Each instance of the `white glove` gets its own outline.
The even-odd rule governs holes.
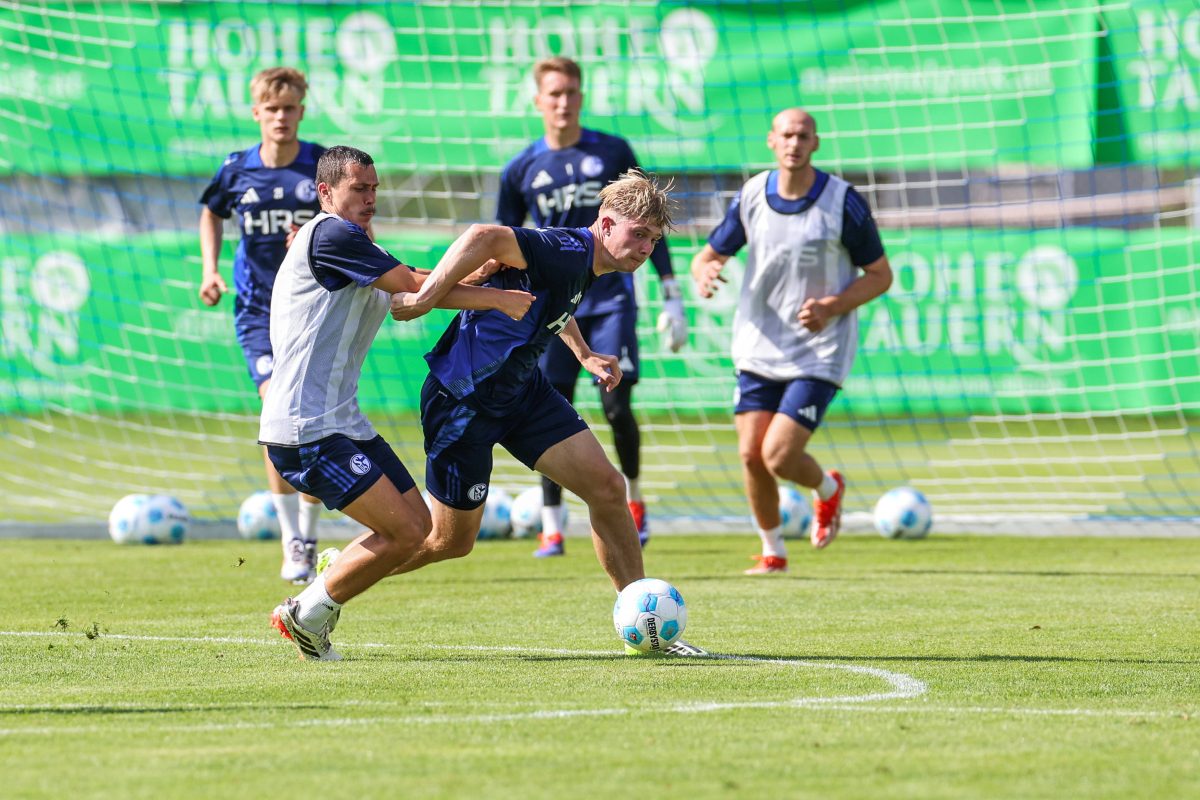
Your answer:
[[[658,317],[656,327],[659,332],[664,334],[663,340],[672,352],[677,352],[686,344],[688,333],[688,325],[683,305],[681,291],[677,281],[673,278],[664,278],[661,283],[663,299],[663,309]]]

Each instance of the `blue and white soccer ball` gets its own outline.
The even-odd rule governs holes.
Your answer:
[[[265,489],[252,494],[244,500],[239,509],[237,517],[237,528],[240,536],[245,539],[256,540],[264,540],[279,539],[281,535],[280,523],[271,493]]]
[[[511,512],[513,500],[511,495],[503,489],[493,486],[489,490],[485,505],[478,535],[478,539],[483,540],[508,538],[512,531]]]
[[[526,489],[519,493],[513,501],[510,510],[510,516],[513,539],[526,539],[535,537],[541,532],[542,526],[541,512],[543,504],[542,487],[537,486]]]
[[[652,653],[664,651],[678,640],[686,628],[687,610],[684,600],[676,588],[661,579],[646,578],[634,582],[622,589],[617,598],[613,612],[613,622],[617,634],[626,645],[642,653]]]
[[[808,538],[813,515],[813,509],[803,493],[793,487],[787,486],[779,486],[779,509],[781,518],[782,532],[785,539]]]
[[[109,533],[113,540],[120,544],[138,544],[182,543],[191,520],[187,510],[179,500],[167,495],[132,494],[122,498],[114,505],[109,517]]]
[[[930,531],[933,519],[932,508],[929,502],[921,492],[911,487],[899,487],[886,492],[877,502],[874,509],[874,521],[877,531],[887,539],[923,539]]]

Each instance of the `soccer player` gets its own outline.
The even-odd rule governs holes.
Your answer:
[[[324,153],[316,166],[316,187],[322,211],[300,229],[280,268],[272,299],[270,331],[275,360],[274,376],[264,398],[259,437],[278,473],[297,489],[320,499],[328,507],[338,509],[369,529],[346,547],[335,563],[295,598],[287,598],[272,614],[272,624],[294,643],[304,659],[339,660],[328,639],[341,603],[364,591],[414,554],[430,531],[431,516],[407,469],[359,409],[356,394],[362,363],[396,292],[415,292],[427,276],[418,274],[371,241],[366,230],[374,213],[378,179],[372,158],[361,150],[337,145]],[[438,286],[441,307],[499,310],[499,318],[521,319],[534,299],[528,292],[470,286]]]
[[[443,301],[445,293],[478,270],[493,271],[484,286],[530,291],[536,298],[524,318],[492,312],[460,312],[426,357],[431,371],[421,391],[421,415],[427,456],[426,481],[432,508],[433,530],[408,561],[395,564],[390,574],[405,573],[442,560],[467,556],[475,543],[489,489],[493,447],[499,443],[525,465],[551,477],[581,497],[588,504],[595,552],[617,591],[645,575],[637,532],[626,502],[625,483],[588,426],[538,369],[538,360],[553,336],[563,338],[584,368],[607,389],[619,386],[622,376],[617,357],[591,351],[571,315],[598,277],[613,272],[632,273],[647,259],[671,221],[667,192],[641,173],[630,173],[604,188],[598,217],[590,227],[535,230],[492,225],[473,225],[455,241],[418,291],[393,295],[392,316],[399,320],[415,319]],[[328,649],[327,630],[353,592],[345,591],[347,552],[336,557],[299,599],[327,585],[328,593],[305,627],[326,633],[317,649]],[[690,656],[704,652],[679,641],[666,652]]]
[[[269,329],[272,288],[285,253],[288,233],[312,219],[319,209],[314,179],[318,160],[325,148],[297,138],[307,87],[305,76],[296,69],[280,67],[261,71],[251,80],[252,114],[260,126],[261,142],[245,150],[230,154],[204,191],[199,227],[203,272],[198,296],[206,305],[215,306],[229,289],[219,270],[223,221],[233,215],[242,234],[234,259],[233,272],[235,288],[234,317],[237,338],[261,399],[266,394],[272,375],[273,361]],[[308,583],[314,574],[320,502],[314,497],[298,494],[279,474],[264,453],[267,481],[280,522],[283,556],[280,577],[298,584]]]
[[[846,480],[837,470],[824,471],[806,448],[851,367],[857,345],[856,308],[886,292],[893,275],[868,205],[849,183],[812,167],[812,156],[819,146],[816,121],[804,109],[785,109],[775,117],[766,141],[779,166],[747,180],[690,268],[700,296],[711,297],[725,279],[720,273],[728,259],[744,246],[749,246],[733,332],[732,353],[738,379],[734,413],[746,493],[762,543],[762,553],[746,575],[787,572],[787,552],[782,538],[777,479],[792,481],[815,491],[814,516],[809,539],[814,547],[824,548],[838,535]]]
[[[553,57],[538,62],[532,71],[537,90],[534,101],[543,118],[544,134],[510,161],[502,173],[496,220],[506,226],[522,226],[529,215],[538,227],[586,227],[596,221],[601,189],[625,172],[639,165],[627,140],[581,127],[580,116],[583,100],[581,67],[568,57]],[[625,478],[628,504],[644,547],[649,534],[644,499],[640,489],[640,431],[631,406],[632,389],[640,374],[636,328],[637,309],[631,273],[617,271],[599,276],[574,314],[583,336],[596,351],[617,354],[624,378],[617,387],[601,392],[602,406],[613,433],[613,443]],[[687,325],[680,289],[674,276],[666,243],[663,239],[655,248],[650,258],[661,282],[664,304],[657,325],[665,334],[671,351],[678,351],[687,341]],[[543,529],[536,557],[560,556],[564,554],[562,487],[548,477],[543,477]],[[572,403],[580,365],[564,341],[551,341],[539,365],[555,389]],[[596,378],[596,385],[605,390],[605,384]]]

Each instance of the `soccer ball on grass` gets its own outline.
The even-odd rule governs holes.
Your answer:
[[[491,487],[488,493],[477,539],[483,540],[507,538],[512,533],[511,511],[513,500],[510,494],[502,488]]]
[[[877,531],[887,539],[922,539],[929,533],[932,523],[932,508],[925,496],[919,491],[910,487],[899,487],[886,492],[877,502],[874,509],[874,521]]]
[[[281,532],[278,515],[270,491],[262,490],[249,495],[240,506],[237,518],[237,526],[239,534],[243,539],[260,540],[279,539]]]
[[[804,538],[808,537],[814,511],[803,493],[792,487],[780,486],[779,491],[779,509],[781,518],[782,532],[785,539]]]
[[[634,582],[622,589],[617,598],[613,612],[613,621],[617,634],[627,646],[641,653],[661,653],[677,641],[684,631],[687,621],[687,610],[683,598],[675,587],[660,579],[646,578]]]
[[[138,544],[182,543],[191,520],[187,511],[179,499],[166,495],[132,494],[121,498],[114,506],[109,515],[109,533],[113,540],[120,544]]]

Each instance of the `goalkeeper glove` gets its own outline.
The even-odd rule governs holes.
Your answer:
[[[687,341],[688,325],[683,306],[681,291],[677,281],[672,277],[662,279],[661,283],[663,298],[663,309],[658,317],[656,327],[659,332],[664,334],[664,341],[672,352],[678,352]]]

